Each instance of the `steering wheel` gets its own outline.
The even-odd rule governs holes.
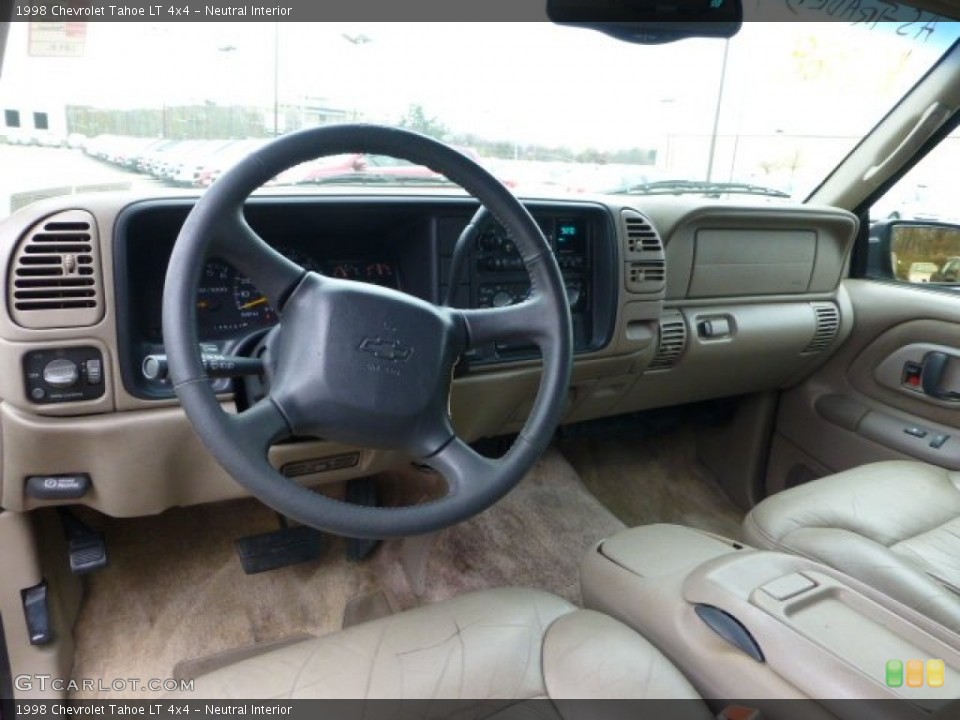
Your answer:
[[[171,381],[195,432],[226,471],[263,503],[303,524],[335,534],[370,539],[423,534],[455,524],[488,508],[518,483],[546,448],[564,409],[572,360],[571,318],[560,269],[541,230],[522,204],[491,174],[464,155],[435,140],[408,131],[375,125],[346,124],[304,130],[277,138],[224,174],[198,201],[183,224],[168,264],[163,299],[163,331]],[[242,210],[249,194],[285,169],[318,157],[356,152],[393,156],[437,170],[472,194],[511,233],[531,279],[531,294],[524,302],[503,308],[465,309],[438,306],[392,289],[332,278],[306,270],[268,245],[247,223]],[[252,280],[276,311],[280,321],[265,338],[270,393],[242,413],[225,412],[210,386],[200,356],[196,314],[196,293],[206,257],[216,254]],[[409,507],[381,508],[351,505],[316,493],[277,471],[267,460],[271,444],[293,435],[325,438],[359,446],[402,451],[439,472],[447,479],[448,494],[430,502]],[[533,341],[543,352],[543,369],[538,393],[529,417],[507,454],[497,460],[483,457],[455,434],[448,410],[454,364],[464,350],[500,339]]]

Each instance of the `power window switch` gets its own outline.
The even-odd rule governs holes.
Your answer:
[[[915,426],[909,426],[904,429],[905,433],[914,437],[919,438],[924,438],[929,434],[925,429]]]
[[[950,436],[945,434],[939,434],[934,436],[931,440],[930,445],[931,448],[938,449],[942,448],[945,443],[950,439]]]

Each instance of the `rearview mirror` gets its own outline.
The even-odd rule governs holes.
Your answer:
[[[867,275],[873,277],[887,278],[917,284],[929,283],[960,284],[960,225],[926,221],[910,221],[897,220],[874,223],[870,227]]]
[[[594,0],[547,0],[547,15],[555,23],[596,29],[621,40],[641,44],[661,44],[694,37],[730,38],[736,34],[742,26],[743,12],[741,0],[689,0],[670,2],[659,0],[608,0],[601,2]]]

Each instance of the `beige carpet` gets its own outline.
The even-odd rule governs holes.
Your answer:
[[[696,459],[693,431],[688,427],[659,433],[613,434],[607,437],[585,437],[563,442],[558,446],[577,471],[586,487],[628,527],[657,523],[672,523],[690,526],[717,533],[738,540],[743,514]]]
[[[417,598],[400,566],[401,545],[396,541],[385,544],[370,561],[353,565],[344,559],[342,540],[331,539],[322,560],[252,576],[244,575],[234,551],[234,538],[277,529],[276,514],[253,500],[174,510],[155,517],[122,520],[97,517],[92,523],[107,535],[111,566],[88,577],[87,592],[75,630],[76,648],[74,678],[169,678],[177,664],[240,647],[273,642],[301,633],[320,635],[340,629],[349,601],[383,592],[399,610],[476,589],[508,585],[539,587],[578,600],[577,574],[580,558],[593,543],[624,526],[582,486],[574,470],[559,453],[552,450],[509,496],[487,512],[438,536],[426,567],[425,592]],[[422,473],[412,470],[385,479],[387,485],[404,484],[407,492],[423,494],[423,489],[413,489]],[[109,698],[158,696],[147,692],[109,693]],[[424,488],[436,484],[436,479],[424,475]],[[80,692],[73,697],[94,698],[99,694]]]

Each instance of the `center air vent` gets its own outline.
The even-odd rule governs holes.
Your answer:
[[[840,316],[838,307],[832,303],[811,304],[815,315],[815,331],[812,339],[803,352],[808,353],[820,352],[829,346],[838,334],[840,325]]]
[[[624,210],[622,216],[625,235],[627,242],[627,251],[630,256],[641,254],[655,254],[661,258],[663,253],[663,246],[660,236],[648,220],[638,212],[630,210]]]
[[[661,293],[665,290],[666,272],[666,265],[664,249],[660,236],[650,222],[642,215],[636,211],[627,209],[621,213],[622,229],[626,244],[625,251],[625,286],[630,293],[645,294]]]
[[[658,292],[663,289],[666,275],[665,260],[651,260],[647,261],[630,262],[627,266],[626,286],[631,292],[640,293],[649,293]]]
[[[659,340],[657,352],[649,367],[650,370],[657,370],[668,369],[674,366],[686,348],[687,340],[687,330],[686,323],[681,313],[675,311],[663,314],[660,321],[660,327]]]
[[[77,327],[95,324],[103,315],[98,239],[93,216],[84,211],[70,210],[47,218],[30,229],[19,242],[8,282],[8,304],[13,320],[19,325],[29,328]]]

